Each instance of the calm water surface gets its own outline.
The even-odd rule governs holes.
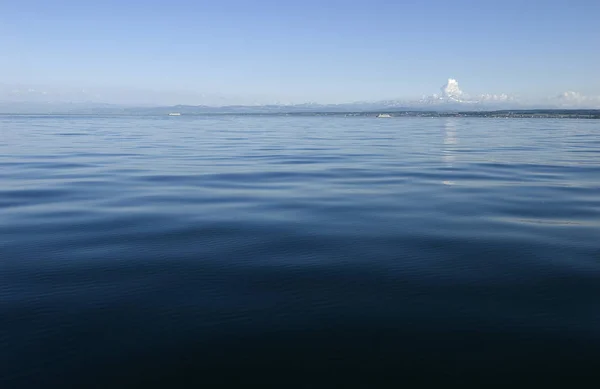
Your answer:
[[[118,117],[0,116],[0,379],[2,388],[93,387],[245,387],[252,383],[282,387],[396,387],[411,380],[489,384],[504,380],[515,382],[591,378],[600,366],[600,120],[424,118],[290,117]]]

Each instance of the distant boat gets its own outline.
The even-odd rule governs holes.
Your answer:
[[[170,113],[167,115],[172,116],[181,116],[181,113]]]
[[[381,118],[391,118],[392,116],[388,114],[380,114],[376,117]]]

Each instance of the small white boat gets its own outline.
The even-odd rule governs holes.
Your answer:
[[[392,116],[388,114],[380,114],[376,117],[381,118],[391,118]]]
[[[167,115],[172,116],[181,116],[181,113],[174,112],[176,113],[170,113]]]

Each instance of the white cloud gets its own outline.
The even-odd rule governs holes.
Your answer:
[[[566,91],[553,98],[560,107],[576,108],[600,108],[600,96],[587,96],[575,91]]]
[[[524,101],[506,93],[495,94],[491,93],[487,93],[479,95],[470,95],[460,89],[458,81],[450,77],[446,84],[442,86],[440,95],[434,94],[423,99],[422,102],[429,104],[452,103],[475,104],[507,104],[519,106],[555,107],[558,108],[600,108],[600,96],[588,96],[575,91],[567,91],[545,100],[529,101]]]
[[[242,105],[281,104],[298,104],[303,102],[299,98],[289,102],[283,102],[274,96],[235,96],[212,93],[202,93],[202,91],[158,91],[121,88],[91,88],[32,85],[4,84],[0,83],[0,103],[107,103],[131,105],[168,105],[185,104],[219,106],[238,104]],[[463,106],[478,109],[533,108],[600,109],[600,95],[592,96],[573,91],[568,91],[552,96],[537,98],[517,97],[504,93],[488,93],[472,95],[460,88],[459,81],[450,77],[440,88],[440,92],[414,100],[400,99],[393,99],[381,101],[364,101],[359,103],[392,107],[417,107],[430,106],[442,109],[448,104],[447,109]]]
[[[478,95],[470,95],[462,91],[457,80],[450,77],[447,82],[441,88],[441,94],[436,94],[424,97],[421,101],[421,103],[431,104],[450,103],[462,103],[466,104],[489,103],[497,103],[514,102],[515,98],[514,97],[504,93],[498,94],[490,94],[490,93]]]
[[[446,84],[443,86],[441,88],[442,95],[440,96],[443,98],[455,100],[459,100],[463,94],[462,90],[459,88],[457,80],[449,78]]]
[[[501,102],[512,101],[516,99],[512,96],[503,93],[501,94],[483,94],[478,96],[479,101],[488,101]]]

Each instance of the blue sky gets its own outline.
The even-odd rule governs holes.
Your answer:
[[[503,93],[534,98],[543,98],[567,91],[575,91],[588,96],[600,96],[600,0],[544,1],[529,0],[483,1],[326,1],[248,1],[236,0],[204,1],[106,0],[102,1],[20,0],[0,0],[0,83],[50,86],[56,88],[118,88],[129,91],[147,90],[191,104],[193,94],[219,95],[242,98],[252,97],[290,101],[337,102],[394,98],[415,98],[439,92],[439,88],[450,77],[457,79],[462,89],[470,94]]]

